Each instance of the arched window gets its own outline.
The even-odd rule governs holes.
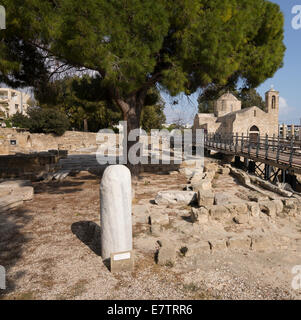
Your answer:
[[[258,127],[254,125],[254,127],[253,125],[250,129],[250,132],[259,132],[259,131]]]
[[[272,96],[272,109],[275,109],[276,107],[276,96]]]
[[[254,117],[258,116],[257,115],[256,110],[254,110]]]

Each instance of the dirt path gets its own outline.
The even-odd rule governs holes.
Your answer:
[[[301,264],[300,246],[267,252],[255,252],[243,250],[200,254],[188,259],[179,257],[175,266],[169,267],[156,265],[154,259],[157,238],[149,234],[147,227],[134,226],[134,246],[137,264],[133,273],[111,274],[102,262],[99,247],[99,178],[87,172],[83,172],[77,176],[69,177],[62,182],[34,183],[35,196],[33,201],[28,202],[21,208],[0,214],[0,262],[7,270],[7,290],[0,295],[2,299],[183,299],[229,298],[266,299],[300,297],[291,288],[292,275],[291,270],[294,265]],[[180,189],[187,183],[183,175],[158,175],[146,174],[135,184],[136,196],[135,202],[142,204],[150,203],[152,210],[155,205],[150,202],[159,190]],[[179,240],[185,242],[190,236],[191,225],[182,218],[190,212],[186,207],[171,207],[167,209],[171,217],[175,216],[175,225],[178,229],[183,227]],[[166,233],[175,236],[174,228]]]

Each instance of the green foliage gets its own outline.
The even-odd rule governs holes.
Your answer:
[[[6,126],[6,128],[12,128],[12,123],[11,119],[4,119],[4,122]]]
[[[49,134],[49,133],[61,136],[70,126],[69,120],[64,113],[56,109],[45,108],[32,108],[28,110],[28,114],[30,121],[30,132],[35,133],[45,133]]]
[[[66,78],[47,84],[47,86],[36,89],[35,93],[40,105],[44,108],[57,108],[66,114],[72,127],[78,130],[83,130],[83,126],[84,120],[87,120],[89,131],[97,132],[101,128],[111,128],[122,120],[122,114],[116,105],[106,100],[98,100],[103,98],[98,89],[98,79],[87,76],[81,78],[77,77]],[[158,89],[152,87],[149,91],[145,99],[145,105],[142,110],[141,119],[141,127],[147,131],[153,129],[161,129],[162,125],[166,120],[164,113],[164,104],[160,97]]]
[[[207,100],[200,98],[198,99],[199,103],[198,108],[198,112],[201,113],[213,113],[214,111],[214,105],[215,101],[213,100]]]
[[[155,104],[157,105],[146,106],[142,109],[141,120],[141,126],[145,131],[150,132],[152,128],[153,129],[157,129],[161,130],[162,129],[162,125],[165,123],[166,119],[164,112],[164,105],[162,104]]]
[[[49,134],[62,135],[70,126],[68,119],[65,114],[56,109],[30,108],[28,110],[28,116],[25,116],[17,112],[12,118],[13,126],[24,128],[28,128],[31,133],[44,133]]]
[[[69,120],[71,126],[77,130],[84,130],[84,119],[87,122],[89,131],[96,132],[102,128],[110,128],[122,119],[122,115],[118,107],[113,103],[107,100],[101,100],[103,98],[99,92],[99,84],[98,79],[87,76],[80,78],[75,76],[73,77],[67,77],[63,79],[47,83],[46,85],[36,88],[35,95],[40,106],[44,108],[56,108],[65,113]]]
[[[261,96],[260,95],[256,90],[257,89],[252,89],[248,90],[241,90],[239,93],[238,97],[242,102],[242,108],[247,108],[249,107],[256,106],[263,110],[265,109],[265,103]]]
[[[19,112],[16,112],[11,118],[11,120],[12,126],[20,128],[29,128],[30,126],[30,121],[29,117],[26,116]]]
[[[141,113],[148,91],[158,84],[172,95],[182,92],[190,94],[201,88],[207,88],[212,85],[221,86],[236,86],[239,81],[243,81],[246,88],[254,88],[272,76],[282,65],[285,49],[283,42],[284,34],[283,28],[284,18],[277,4],[264,0],[166,0],[162,1],[148,0],[88,0],[84,1],[72,0],[51,1],[47,0],[2,0],[7,12],[7,30],[1,33],[3,39],[0,43],[0,80],[12,85],[32,85],[36,87],[46,83],[53,70],[49,65],[54,58],[60,66],[53,72],[58,73],[63,66],[93,71],[97,75],[95,87],[99,95],[99,101],[108,100],[119,107],[131,126],[139,126]]]

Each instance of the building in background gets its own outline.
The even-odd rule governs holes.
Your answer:
[[[279,125],[279,136],[282,138],[289,140],[293,138],[296,140],[301,140],[301,125],[293,124],[288,125],[283,123],[284,124]]]
[[[257,106],[241,109],[241,102],[233,94],[229,93],[224,94],[215,102],[214,109],[214,113],[206,113],[208,114],[201,113],[196,115],[195,117],[193,129],[204,129],[205,133],[227,135],[238,133],[240,135],[249,135],[253,139],[257,139],[258,135],[263,136],[267,134],[270,136],[278,136],[279,124],[279,92],[271,88],[265,95],[266,106],[264,110],[262,110]]]
[[[27,94],[23,92],[20,91],[7,88],[0,88],[0,120],[3,120],[8,118],[12,116],[16,113],[19,112],[25,115],[29,106],[28,103],[31,97]]]

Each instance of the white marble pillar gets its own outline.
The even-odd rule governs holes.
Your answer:
[[[131,207],[132,201],[131,178],[131,174],[128,168],[122,165],[110,165],[104,172],[100,186],[100,209],[101,231],[101,239],[102,259],[110,258],[110,254],[120,252],[132,250],[132,226]]]

